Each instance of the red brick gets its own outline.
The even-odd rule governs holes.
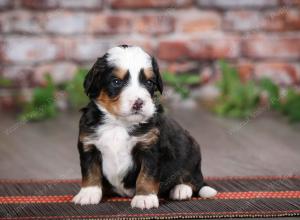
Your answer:
[[[169,16],[153,15],[147,15],[136,18],[134,24],[134,31],[144,34],[165,34],[174,31],[174,20],[173,18]]]
[[[279,4],[278,1],[279,0],[198,0],[198,5],[200,8],[204,8],[209,7],[209,8],[226,9],[246,8],[264,8],[272,6],[276,6]]]
[[[58,7],[57,1],[49,0],[20,0],[22,6],[26,8],[35,9],[54,9]]]
[[[170,8],[186,7],[192,5],[193,1],[191,0],[179,0],[175,1],[171,0],[142,0],[144,1],[136,0],[112,0],[111,6],[113,7],[111,8],[122,9],[134,9],[153,8]]]
[[[300,82],[300,65],[295,63],[272,62],[271,62],[267,62],[269,63],[259,63],[255,65],[255,71],[254,69],[255,78],[261,79],[259,78],[267,77],[273,80],[275,83],[283,85],[291,85]]]
[[[183,41],[163,41],[159,43],[158,57],[165,60],[169,60],[173,61],[177,60],[181,60],[187,57],[188,55],[188,50],[187,43]]]
[[[231,58],[236,58],[239,56],[240,48],[240,40],[238,37],[234,37],[220,36],[215,37],[211,36],[213,37],[199,39],[195,40],[189,41],[189,47],[188,45],[189,53],[189,57],[193,59],[199,60],[200,59],[210,59]]]
[[[113,16],[108,16],[106,19],[107,31],[104,30],[104,33],[113,33],[111,34],[120,33],[129,33],[130,29],[130,27],[131,21],[129,17],[116,15],[111,15]]]
[[[111,15],[98,14],[94,15],[91,15],[89,19],[88,27],[88,31],[89,33],[102,34],[112,34],[125,33],[129,33],[131,29],[131,16],[123,15]]]
[[[242,31],[257,30],[280,31],[285,31],[300,30],[300,10],[290,9],[283,7],[276,10],[268,10],[263,13],[258,13],[257,11],[247,10],[230,11],[225,14],[224,25],[225,29],[232,30]]]
[[[103,0],[20,0],[21,2],[21,6],[32,9],[55,9],[59,8],[74,9],[88,9],[97,10],[101,9],[103,4]]]
[[[300,29],[300,11],[296,9],[292,9],[282,8],[281,9],[269,11],[265,13],[264,17],[263,24],[264,29],[272,31],[291,31],[295,30],[296,31]]]
[[[58,63],[54,63],[38,65],[38,66],[34,68],[33,78],[33,82],[38,85],[41,85],[45,83],[45,75],[51,73],[51,76],[55,84],[56,83],[60,83],[65,82],[72,79],[77,69],[77,67],[75,64],[67,62],[60,62]]]
[[[215,12],[206,12],[200,11],[202,12],[196,11],[191,11],[187,12],[183,12],[177,15],[182,19],[178,19],[178,27],[179,31],[188,32],[186,33],[199,32],[213,30],[219,29],[221,25],[221,18],[219,14]],[[185,16],[188,12],[189,16]]]
[[[56,0],[58,5],[61,8],[72,9],[76,9],[83,10],[81,9],[97,10],[101,9],[103,5],[103,0]]]
[[[261,14],[256,11],[248,10],[239,10],[237,11],[229,11],[225,13],[224,20],[224,28],[227,30],[246,31],[260,29],[262,25],[262,18]]]
[[[295,6],[293,5],[297,6],[300,6],[300,0],[282,0],[280,1],[282,5],[287,6]]]
[[[240,76],[243,81],[245,81],[251,79],[253,75],[254,67],[253,63],[248,61],[241,61],[236,65],[235,65]]]
[[[17,12],[19,13],[15,13],[7,12],[0,15],[0,23],[1,31],[5,33],[14,33],[29,34],[33,34],[42,33],[43,29],[43,16],[40,16],[42,15],[37,13],[33,13],[22,11]]]
[[[89,13],[69,11],[59,12],[53,12],[51,11],[46,14],[45,30],[50,33],[57,34],[71,35],[76,34],[108,34],[129,33],[131,29],[131,23],[132,17],[128,15],[119,15],[103,14]]]
[[[32,79],[34,68],[32,65],[28,64],[23,65],[17,64],[19,65],[6,65],[2,68],[1,72],[2,76],[3,77],[12,81],[12,85],[10,85],[10,88],[20,88],[30,87],[34,86]]]
[[[85,37],[83,38],[79,38],[75,40],[74,47],[69,52],[71,60],[72,59],[79,62],[89,62],[94,61],[99,57],[103,55],[108,49],[117,45],[115,45],[110,42],[106,40],[96,39],[89,37]]]
[[[46,14],[45,30],[50,33],[59,34],[70,34],[85,33],[86,31],[86,27],[88,26],[89,18],[85,13],[64,12],[50,12]]]
[[[214,74],[215,76],[214,72],[215,72],[213,67],[211,66],[203,66],[199,72],[199,74],[201,78],[201,84],[205,84],[213,80],[214,78]]]
[[[13,8],[14,5],[12,0],[0,0],[0,12],[2,10],[6,10],[12,8]]]
[[[165,69],[170,72],[178,73],[187,72],[198,72],[199,64],[195,62],[172,62],[167,64]]]
[[[0,102],[0,110],[5,111],[7,111],[11,112],[16,109],[15,102],[15,101],[12,96],[10,90],[3,90],[1,91]]]
[[[59,37],[54,37],[50,39],[52,40],[51,42],[56,45],[59,49],[57,56],[58,58],[56,59],[60,61],[64,60],[68,60],[71,59],[76,44],[75,41],[74,37],[70,36],[57,36]]]
[[[160,58],[166,60],[181,60],[187,58],[196,59],[194,60],[204,59],[208,59],[231,58],[235,58],[239,56],[239,49],[240,39],[236,37],[218,37],[204,38],[202,37],[201,39],[181,41],[164,41],[159,44],[159,54],[158,52]]]
[[[6,47],[4,39],[3,40],[0,36],[0,70],[1,71],[2,71],[2,63],[5,63],[6,58],[5,55],[5,49]],[[0,72],[0,76],[1,74],[1,72]]]
[[[3,55],[6,62],[13,63],[33,63],[47,61],[62,58],[59,56],[60,52],[60,48],[52,41],[46,38],[28,37],[10,37],[4,40],[4,53]]]
[[[287,59],[300,59],[300,37],[282,37],[274,36],[258,35],[256,36],[251,36],[244,41],[242,50],[244,55],[247,57],[258,59],[270,58]]]

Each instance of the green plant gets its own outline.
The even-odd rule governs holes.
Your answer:
[[[281,112],[282,113],[288,118],[290,122],[299,122],[300,120],[300,94],[293,89],[294,88],[289,88],[283,102],[281,102],[280,97],[279,90],[280,90],[279,86],[274,83],[269,79],[262,79],[260,82],[260,86],[262,90],[262,91],[266,91],[268,94],[268,100],[269,104],[273,109]]]
[[[300,122],[300,95],[295,90],[290,88],[287,93],[285,100],[282,104],[281,109],[282,113],[287,116],[290,122]]]
[[[175,91],[180,94],[183,99],[188,98],[190,94],[190,91],[189,86],[195,85],[199,84],[201,79],[199,75],[194,75],[187,73],[175,74],[168,72],[163,72],[162,75],[162,79],[169,85],[174,88]]]
[[[261,92],[266,92],[268,95],[268,105],[273,109],[278,111],[282,113],[292,122],[300,122],[300,94],[290,87],[283,102],[282,102],[280,98],[280,90],[279,86],[274,83],[270,79],[266,78],[261,79],[257,85],[252,79],[246,82],[242,82],[235,68],[231,67],[224,61],[220,61],[219,64],[221,72],[221,79],[217,83],[220,90],[220,95],[213,109],[217,114],[224,116],[243,118],[251,115],[258,106],[260,102],[260,97]]]
[[[57,110],[55,102],[55,87],[52,79],[49,74],[47,75],[46,76],[46,86],[44,87],[39,87],[34,89],[33,92],[32,99],[28,104],[27,102],[20,116],[20,119],[24,121],[35,121],[53,117],[57,115]]]
[[[2,77],[0,77],[0,86],[3,87],[7,87],[12,85],[12,81],[9,79]]]
[[[77,109],[83,107],[88,101],[88,99],[85,93],[84,94],[83,84],[87,70],[85,69],[78,69],[78,70],[75,74],[72,80],[71,80],[67,83],[65,88],[68,95],[69,101],[72,107]]]
[[[252,81],[242,82],[238,74],[236,69],[231,67],[224,61],[220,61],[219,64],[222,73],[221,78],[217,84],[220,90],[221,94],[216,103],[213,109],[218,115],[225,116],[243,118],[251,115],[252,111],[257,107],[259,100],[259,92],[254,82]]]
[[[281,106],[280,100],[279,87],[269,79],[268,78],[264,78],[262,79],[261,79],[259,84],[261,91],[266,91],[268,95],[269,104],[272,108],[276,110],[280,110]]]

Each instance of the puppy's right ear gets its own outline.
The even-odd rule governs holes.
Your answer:
[[[159,92],[162,94],[163,90],[163,83],[159,69],[156,59],[153,56],[152,58],[152,68],[154,73],[156,77],[156,86]]]
[[[102,86],[103,82],[102,81],[105,70],[107,66],[106,57],[104,56],[102,57],[97,59],[97,60],[87,74],[85,78],[83,86],[84,86],[84,90],[87,96],[92,99],[97,97],[100,93]]]

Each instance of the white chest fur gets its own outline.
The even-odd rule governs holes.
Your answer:
[[[117,124],[106,124],[100,126],[95,130],[96,136],[89,140],[88,142],[94,144],[100,151],[102,155],[102,166],[103,174],[114,187],[116,192],[122,195],[132,196],[134,192],[131,190],[124,188],[122,181],[124,177],[133,164],[132,157],[131,153],[132,149],[136,143],[135,138],[129,135],[125,127],[121,126]]]

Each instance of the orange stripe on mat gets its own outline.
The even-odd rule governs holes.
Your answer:
[[[273,198],[300,198],[300,191],[283,191],[273,192],[264,191],[260,192],[221,192],[216,195],[213,199],[256,199],[260,198],[264,199]],[[71,201],[74,195],[63,195],[61,196],[55,195],[53,196],[0,196],[0,204],[15,203],[66,203]],[[114,202],[119,202],[130,201],[130,198],[121,198],[116,197],[112,198],[105,199],[105,201]],[[202,198],[195,197],[193,200],[201,200]]]

